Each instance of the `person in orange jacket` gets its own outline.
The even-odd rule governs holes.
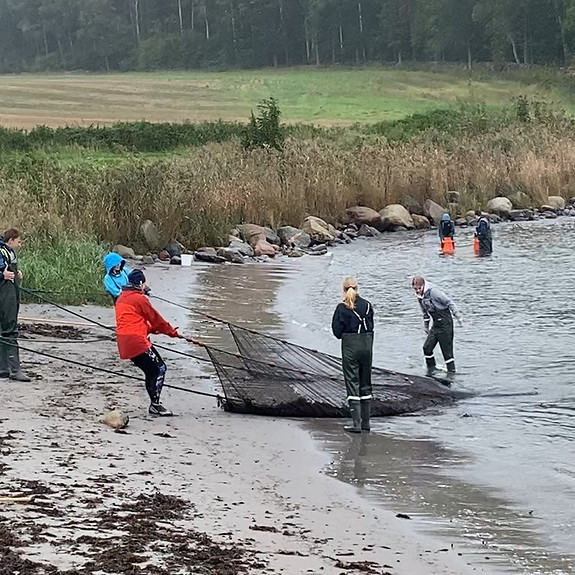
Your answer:
[[[123,287],[115,305],[116,327],[116,336],[120,359],[129,359],[140,369],[144,372],[146,389],[150,398],[149,414],[160,416],[171,416],[172,412],[164,407],[160,402],[160,395],[164,382],[166,370],[166,365],[158,352],[152,344],[149,338],[149,334],[164,334],[174,338],[180,337],[176,328],[172,327],[152,306],[146,294],[148,290],[144,273],[140,270],[134,270],[128,276],[128,283]]]

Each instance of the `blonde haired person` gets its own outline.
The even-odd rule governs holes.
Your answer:
[[[332,330],[335,337],[341,340],[342,358],[342,367],[347,393],[347,398],[352,418],[353,425],[344,427],[346,431],[357,433],[370,430],[370,414],[372,394],[371,375],[372,365],[374,317],[373,308],[370,302],[359,296],[357,280],[353,277],[346,277],[343,283],[343,302],[337,306],[332,319]]]

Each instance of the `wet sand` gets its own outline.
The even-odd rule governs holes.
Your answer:
[[[233,415],[220,410],[213,399],[165,389],[163,403],[178,413],[174,418],[154,419],[147,414],[146,394],[142,383],[62,363],[23,351],[24,368],[35,376],[31,384],[2,381],[5,392],[0,418],[0,495],[34,494],[34,501],[27,503],[0,503],[0,549],[3,565],[15,565],[23,573],[138,573],[133,565],[142,565],[141,573],[343,573],[444,574],[489,573],[487,566],[469,565],[465,551],[445,541],[425,536],[417,531],[418,519],[407,520],[362,497],[356,489],[321,472],[330,462],[330,456],[319,450],[302,421]],[[30,334],[20,344],[79,361],[140,376],[136,369],[118,359],[114,343],[103,329],[82,329],[81,340],[61,340],[62,333],[42,335]],[[217,390],[217,381],[194,361],[164,351],[169,368],[167,382],[202,391]],[[156,293],[184,304],[194,279],[190,270],[151,270]],[[115,406],[130,415],[129,426],[120,434],[98,422],[102,414]],[[158,304],[158,308],[184,331],[198,333],[203,325],[190,323],[186,313]],[[76,320],[53,308],[33,305],[22,308],[23,317]],[[113,324],[112,309],[74,308],[107,324]],[[198,352],[184,343],[157,336],[154,340],[193,353]],[[161,273],[172,275],[182,289],[174,290],[170,276],[160,282]],[[31,563],[17,563],[26,557]]]

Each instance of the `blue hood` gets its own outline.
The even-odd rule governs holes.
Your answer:
[[[113,252],[104,256],[103,261],[105,265],[107,274],[112,268],[126,261],[118,254]]]
[[[451,219],[450,215],[446,213],[441,217],[442,221],[450,221]]]

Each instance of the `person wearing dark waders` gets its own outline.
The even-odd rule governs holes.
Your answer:
[[[488,256],[492,254],[493,250],[491,226],[488,217],[482,214],[481,210],[476,210],[477,221],[475,234],[478,246],[477,253],[480,257]]]
[[[18,332],[18,318],[20,297],[19,284],[22,279],[22,273],[18,268],[17,252],[22,244],[22,237],[18,230],[12,228],[7,230],[0,239],[0,373],[0,377],[28,383],[31,379],[21,371],[17,336]]]
[[[162,358],[149,339],[149,334],[164,334],[174,338],[180,337],[176,328],[172,327],[152,306],[146,294],[148,290],[145,276],[141,270],[133,270],[128,277],[128,283],[123,287],[115,305],[116,325],[116,340],[121,359],[129,359],[140,369],[144,372],[146,388],[150,399],[149,413],[158,416],[171,416],[172,412],[165,408],[160,402],[160,398],[166,371],[166,366]]]
[[[421,309],[423,313],[425,331],[427,335],[423,348],[427,371],[427,376],[431,377],[437,375],[437,368],[434,353],[435,346],[439,343],[446,365],[448,379],[452,378],[456,371],[453,349],[454,330],[453,317],[457,319],[459,325],[462,326],[462,320],[453,300],[439,289],[427,281],[421,276],[415,276],[412,281],[412,286],[418,298]]]
[[[372,395],[372,386],[371,382],[373,346],[374,314],[372,304],[358,295],[358,284],[354,277],[347,277],[343,283],[344,301],[337,306],[332,319],[332,330],[335,337],[341,340],[342,360],[342,365],[347,394],[347,398],[353,422],[352,426],[344,426],[345,430],[354,433],[359,433],[370,430],[370,415]]]
[[[442,252],[446,254],[453,254],[455,249],[455,243],[454,239],[455,231],[455,225],[448,213],[444,213],[438,227],[438,231],[440,239],[440,244]]]

